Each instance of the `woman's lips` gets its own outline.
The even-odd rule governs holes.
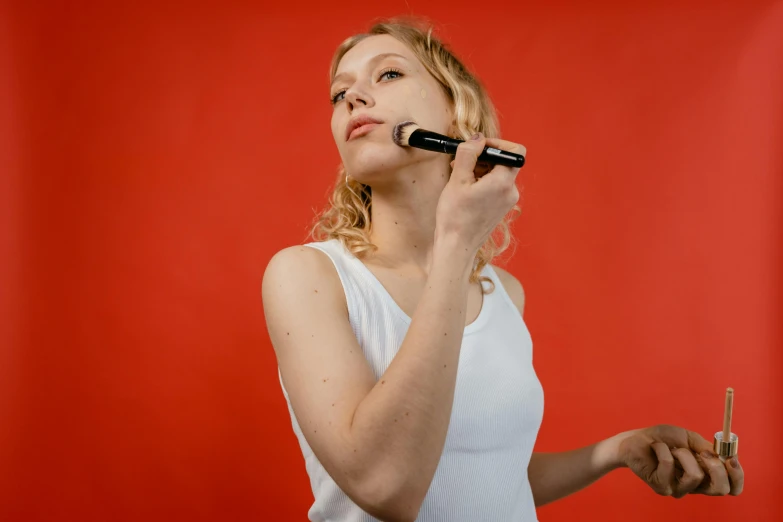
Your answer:
[[[370,132],[375,128],[382,124],[379,123],[367,123],[356,128],[349,134],[348,140],[354,139],[354,138],[362,136]]]

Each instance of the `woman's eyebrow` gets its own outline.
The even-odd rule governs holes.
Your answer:
[[[372,66],[376,63],[388,57],[393,56],[401,58],[407,61],[406,57],[397,53],[392,52],[388,52],[379,54],[369,60],[368,65]],[[339,80],[348,73],[341,73],[336,75],[330,85],[330,88]]]

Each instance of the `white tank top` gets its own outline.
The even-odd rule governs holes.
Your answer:
[[[477,318],[465,328],[460,352],[454,400],[444,448],[434,476],[417,518],[418,522],[450,521],[454,522],[501,521],[538,522],[527,470],[543,415],[544,392],[532,365],[532,340],[523,319],[491,266],[486,265],[481,273],[494,281],[495,291],[483,297],[482,307]],[[336,268],[345,292],[350,324],[377,381],[384,374],[402,343],[411,321],[369,269],[337,240],[306,244],[325,252]],[[302,450],[315,501],[308,512],[309,521],[320,522],[368,522],[377,520],[358,507],[335,483],[313,453],[301,431],[278,369],[280,383],[288,406],[293,428]]]

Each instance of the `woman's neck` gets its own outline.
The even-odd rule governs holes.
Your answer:
[[[440,195],[448,179],[450,169],[448,163],[439,161],[414,165],[396,173],[394,185],[372,187],[372,223],[371,242],[379,248],[367,258],[368,262],[387,267],[419,267],[423,272],[428,273],[432,257],[436,220],[436,210]]]

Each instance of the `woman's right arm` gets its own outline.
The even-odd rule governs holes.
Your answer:
[[[334,267],[324,253],[305,247],[293,247],[279,252],[271,261],[264,275],[263,294],[265,315],[281,374],[300,428],[319,461],[337,484],[361,509],[382,520],[415,520],[442,453],[452,407],[459,353],[464,325],[471,260],[466,259],[465,248],[454,244],[441,247],[435,257],[425,290],[403,343],[386,371],[377,383],[348,322],[344,294]]]
[[[502,172],[492,172],[477,182],[468,182],[466,168],[472,178],[475,160],[485,144],[483,139],[460,147],[451,179],[441,199],[432,263],[427,282],[401,347],[383,375],[376,381],[348,322],[345,296],[336,272],[327,255],[307,247],[292,247],[275,254],[264,273],[263,296],[266,321],[282,377],[299,425],[313,452],[338,486],[361,508],[379,520],[415,520],[433,477],[444,446],[452,408],[472,264],[479,247],[518,197],[511,181],[501,179]],[[458,218],[448,218],[454,215],[454,206],[462,211]],[[478,192],[470,185],[484,183]]]

